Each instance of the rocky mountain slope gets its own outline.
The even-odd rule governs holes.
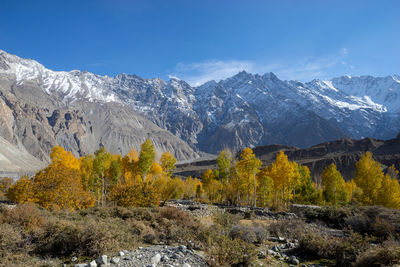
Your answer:
[[[153,141],[158,152],[171,151],[179,160],[190,159],[200,157],[189,145],[169,132],[157,126],[137,112],[117,101],[111,101],[107,98],[101,99],[96,99],[98,91],[84,88],[86,82],[82,81],[78,89],[88,90],[88,95],[80,98],[70,98],[69,94],[76,88],[72,81],[67,82],[70,87],[64,91],[57,87],[59,75],[55,72],[48,72],[56,78],[47,89],[47,70],[35,77],[25,76],[22,80],[20,71],[25,71],[18,61],[33,63],[2,52],[0,56],[1,67],[0,74],[0,136],[10,144],[27,152],[42,161],[48,162],[50,149],[56,145],[60,145],[71,151],[77,156],[87,153],[92,153],[102,145],[111,152],[125,154],[132,148],[140,149],[140,145],[147,137]],[[81,73],[77,80],[83,80],[93,75],[88,73]],[[27,69],[35,72],[40,65],[34,62],[34,66]],[[38,169],[26,164],[26,170]],[[92,98],[91,93],[95,94]]]
[[[336,164],[338,169],[342,174],[346,180],[353,178],[355,173],[355,163],[360,159],[362,154],[368,151],[372,151],[374,159],[381,163],[384,169],[394,164],[397,169],[400,169],[400,133],[396,138],[384,141],[377,139],[367,138],[360,140],[354,140],[346,138],[319,144],[308,148],[302,149],[297,147],[281,145],[256,146],[253,150],[257,157],[262,161],[264,165],[269,165],[275,161],[276,155],[282,149],[290,160],[309,167],[312,176],[314,180],[318,180],[324,168],[332,163]],[[216,169],[217,167],[215,158],[210,160],[198,161],[178,165],[174,175],[200,177],[208,169]],[[238,152],[237,157],[240,157]]]
[[[0,136],[12,144],[24,147],[29,153],[42,160],[48,160],[49,149],[58,143],[78,155],[93,151],[101,145],[113,152],[124,153],[132,147],[137,147],[147,137],[151,137],[159,151],[170,150],[182,161],[198,157],[201,152],[216,153],[226,147],[236,151],[248,146],[256,146],[276,143],[301,147],[308,147],[322,142],[343,138],[358,138],[371,137],[385,139],[394,138],[400,129],[400,81],[397,75],[378,78],[367,76],[355,77],[345,76],[326,81],[316,80],[306,83],[295,81],[282,81],[272,73],[254,75],[243,71],[232,77],[218,82],[210,81],[198,87],[192,87],[184,81],[174,78],[167,81],[158,78],[144,79],[135,75],[120,74],[114,77],[102,76],[87,72],[75,70],[67,72],[50,70],[34,60],[20,58],[0,50],[0,103],[2,107],[0,119],[5,126],[0,129]]]

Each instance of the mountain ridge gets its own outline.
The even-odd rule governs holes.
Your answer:
[[[210,81],[194,88],[184,81],[173,77],[166,81],[159,78],[145,79],[133,74],[118,74],[113,77],[97,75],[86,71],[51,71],[35,60],[24,59],[0,50],[0,75],[3,79],[0,89],[2,99],[9,102],[10,97],[32,107],[46,107],[46,117],[52,116],[55,110],[66,113],[77,108],[76,128],[85,135],[60,131],[66,136],[63,140],[51,141],[52,145],[60,143],[78,155],[89,153],[101,144],[106,134],[110,149],[126,152],[126,145],[135,143],[136,149],[138,141],[131,141],[145,138],[134,133],[139,125],[133,122],[142,116],[141,121],[146,120],[145,125],[151,128],[158,127],[166,131],[165,134],[157,130],[161,137],[157,142],[164,143],[163,138],[175,139],[170,145],[177,144],[182,148],[176,153],[182,161],[197,157],[203,152],[214,154],[227,147],[234,151],[245,148],[276,143],[307,147],[326,141],[342,138],[362,138],[367,136],[376,138],[387,139],[396,136],[400,129],[400,81],[397,75],[383,77],[361,76],[343,76],[326,80],[315,79],[307,83],[280,80],[274,73],[253,74],[242,71],[231,77],[218,81]],[[86,113],[97,113],[97,108],[108,114],[113,114],[104,126],[110,132],[98,134],[90,132],[89,117]],[[112,135],[120,136],[112,127],[118,127],[116,109],[127,115],[118,119],[128,121],[129,129],[124,134],[130,141],[111,142]],[[38,153],[37,149],[42,150],[40,158],[48,160],[44,154],[48,152],[47,144],[45,148],[27,149],[34,155]],[[48,137],[57,135],[50,124]],[[84,148],[79,139],[91,140]],[[11,135],[3,130],[0,136]],[[16,118],[14,109],[13,120],[18,121],[21,117]],[[148,130],[141,133],[149,137]]]

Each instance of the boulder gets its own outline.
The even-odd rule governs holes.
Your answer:
[[[158,253],[151,258],[151,263],[153,264],[157,264],[159,263],[161,259],[161,255]]]

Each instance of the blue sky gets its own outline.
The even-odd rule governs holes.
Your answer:
[[[35,59],[50,69],[59,70],[85,69],[98,74],[114,76],[119,73],[136,74],[145,78],[175,76],[196,85],[211,79],[219,79],[231,76],[241,70],[261,74],[271,71],[283,79],[295,79],[306,81],[316,78],[328,78],[346,74],[383,76],[400,73],[400,1],[378,0],[374,1],[310,0],[248,1],[222,0],[162,0],[132,1],[124,0],[36,1],[2,0],[0,7],[0,49],[27,58]]]

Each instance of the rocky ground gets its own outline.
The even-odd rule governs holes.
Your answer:
[[[175,246],[170,246],[157,245],[144,248],[140,247],[134,251],[126,251],[128,250],[121,251],[116,255],[109,256],[107,255],[103,255],[89,263],[83,263],[75,264],[74,267],[114,266],[128,267],[145,266],[161,266],[170,267],[174,266],[191,267],[195,267],[208,266],[203,257],[197,252],[183,245]]]

